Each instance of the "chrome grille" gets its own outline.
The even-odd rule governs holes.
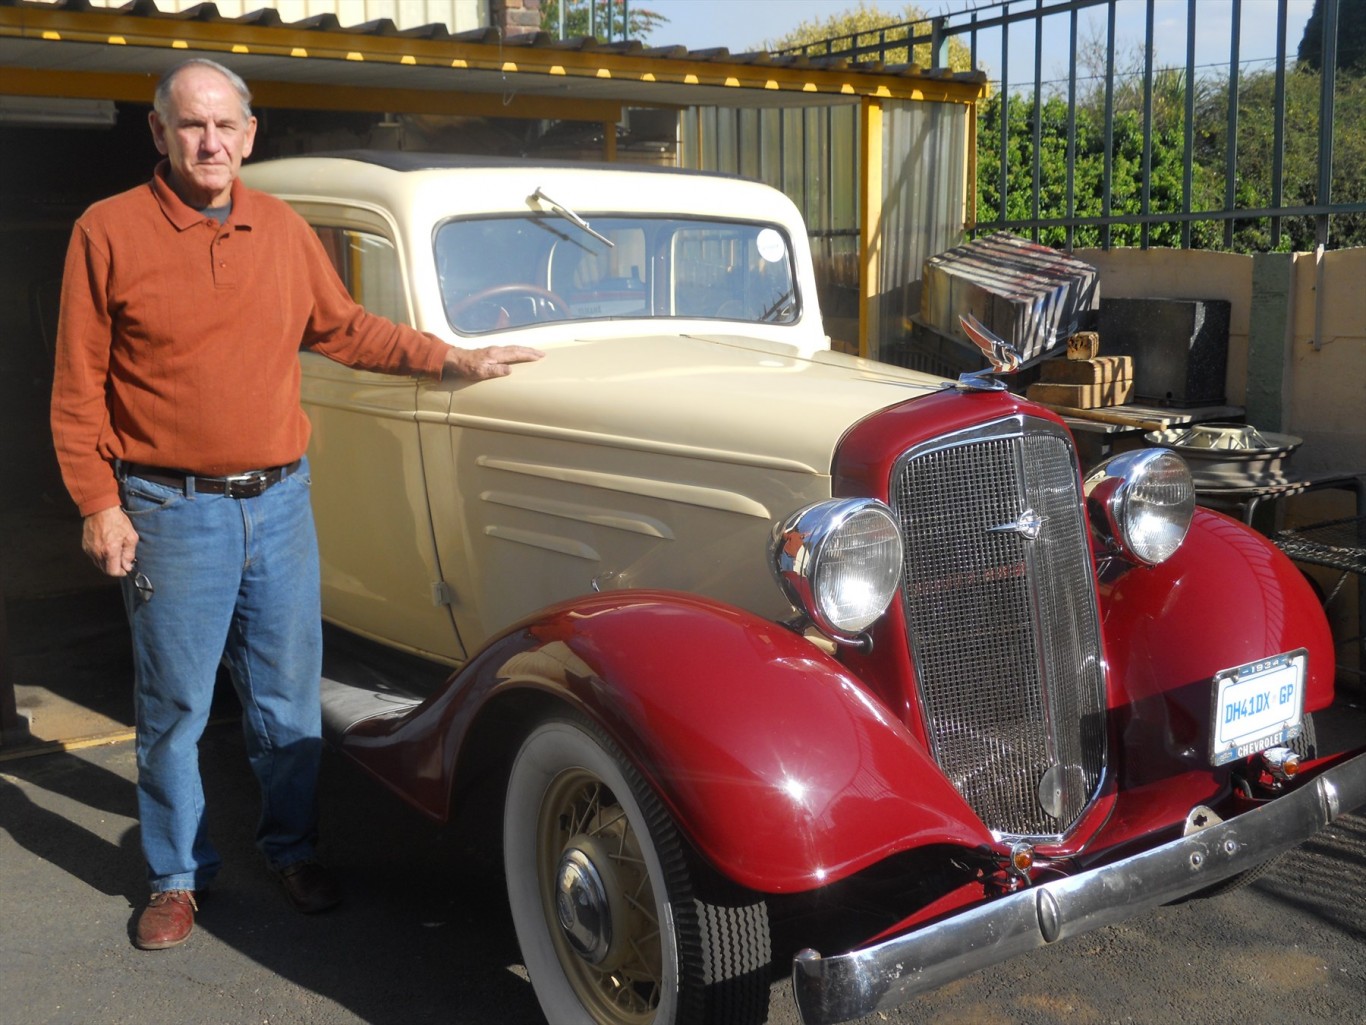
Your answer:
[[[1063,835],[1099,788],[1105,755],[1104,695],[1095,591],[1083,507],[1071,443],[1064,432],[1047,420],[1012,417],[910,450],[896,465],[890,496],[905,539],[903,594],[913,661],[935,757],[945,773],[987,826],[1004,837],[1046,837]]]

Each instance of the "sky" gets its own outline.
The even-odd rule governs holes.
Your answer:
[[[632,5],[652,10],[668,18],[649,38],[650,45],[682,45],[692,49],[725,47],[735,54],[750,51],[795,29],[802,22],[823,21],[833,15],[858,8],[860,0],[631,0]],[[1232,0],[1200,0],[1197,6],[1196,64],[1228,63],[1231,35]],[[1242,0],[1241,60],[1275,57],[1276,25],[1274,0]],[[1185,66],[1186,0],[1155,0],[1155,37],[1158,63]],[[1117,10],[1117,38],[1120,51],[1142,43],[1146,5],[1143,0],[1120,0]],[[1012,29],[1010,79],[1015,84],[1033,80],[1033,30]],[[917,6],[931,14],[984,8],[978,17],[998,15],[1000,6],[990,7],[982,0],[919,0]],[[1313,5],[1313,0],[1290,0],[1286,49],[1293,55]],[[1081,24],[1083,36],[1089,19],[1103,35],[1104,7],[1082,13]],[[865,4],[891,14],[905,10],[905,0],[883,0]],[[1050,62],[1046,52],[1055,43],[1046,35],[1044,76],[1066,71],[1063,61]],[[978,49],[988,64],[999,51],[999,42],[982,39]],[[1066,46],[1066,15],[1051,18]],[[1021,0],[1013,5],[1016,11],[1032,7],[1033,3]],[[988,68],[993,79],[999,76],[999,68]]]

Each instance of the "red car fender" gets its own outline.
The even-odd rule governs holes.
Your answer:
[[[1100,590],[1112,703],[1123,752],[1124,787],[1137,787],[1177,773],[1208,767],[1212,677],[1219,671],[1303,647],[1309,652],[1305,710],[1315,711],[1332,704],[1335,657],[1329,625],[1313,590],[1293,563],[1265,538],[1239,522],[1209,510],[1197,509],[1187,540],[1173,557],[1157,567],[1131,567],[1112,579],[1103,575]]]
[[[436,815],[447,800],[464,738],[477,728],[478,710],[518,696],[551,696],[595,719],[653,784],[681,828],[720,873],[761,893],[799,892],[827,885],[899,851],[936,843],[982,849],[994,840],[904,726],[838,660],[785,628],[744,611],[696,596],[663,591],[621,591],[560,604],[506,633],[453,679],[446,690],[395,726],[361,722],[342,747],[414,803]]]

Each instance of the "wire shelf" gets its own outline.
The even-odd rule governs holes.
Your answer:
[[[1296,561],[1323,566],[1351,573],[1366,574],[1366,515],[1322,522],[1294,529],[1279,531],[1272,539],[1286,554]]]

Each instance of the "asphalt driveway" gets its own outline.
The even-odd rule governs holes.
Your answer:
[[[134,807],[132,746],[127,741],[0,761],[0,1022],[28,1025],[427,1025],[481,1025],[541,1021],[508,921],[498,867],[472,830],[440,830],[398,805],[352,766],[329,754],[323,768],[324,855],[348,887],[348,901],[334,913],[306,918],[288,907],[252,846],[257,800],[237,725],[230,720],[211,726],[201,748],[214,834],[226,864],[213,890],[203,896],[196,933],[181,948],[151,953],[136,951],[128,941],[133,914],[145,897]],[[1100,1025],[1112,1022],[1250,1025],[1274,1021],[1339,1025],[1366,1020],[1366,818],[1349,815],[1247,889],[1220,899],[1171,907],[986,970],[867,1022],[954,1025]],[[1339,742],[1366,735],[1366,713],[1342,708],[1330,727]],[[775,980],[770,1025],[796,1022],[788,984]]]

